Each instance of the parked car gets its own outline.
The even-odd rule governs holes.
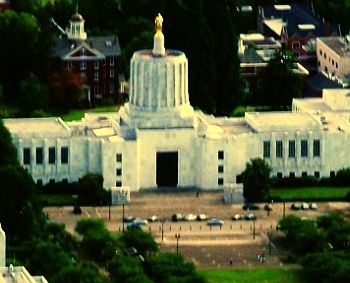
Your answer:
[[[235,221],[241,220],[245,217],[244,216],[240,214],[236,214],[232,216],[231,219]]]
[[[197,221],[204,221],[208,219],[208,215],[204,214],[198,214],[197,217]]]
[[[207,223],[208,226],[222,226],[224,225],[224,221],[221,220],[216,218],[213,218],[207,221]]]
[[[139,223],[129,222],[126,226],[128,230],[133,229],[142,229],[142,224]]]
[[[244,218],[245,220],[252,221],[257,219],[256,215],[254,213],[250,213],[244,216]]]
[[[148,225],[148,221],[144,219],[138,218],[137,218],[133,220],[132,223],[140,225]]]
[[[129,222],[133,222],[136,218],[132,216],[125,216],[124,218],[124,222],[129,223]]]
[[[302,203],[301,205],[301,209],[306,210],[310,209],[309,208],[309,204],[307,203]]]
[[[317,204],[315,203],[310,203],[309,205],[309,209],[316,210],[317,208]]]
[[[147,221],[152,222],[157,222],[159,220],[158,216],[154,215],[153,215],[147,219],[149,220]]]
[[[272,203],[267,203],[266,205],[265,203],[264,209],[267,211],[272,211],[273,209]]]
[[[184,215],[180,213],[176,213],[178,214],[173,214],[172,217],[172,221],[174,222],[183,221],[184,219]]]
[[[191,213],[186,215],[185,214],[184,220],[187,221],[195,221],[197,219],[197,215]]]
[[[258,210],[261,208],[257,205],[252,203],[247,204],[243,205],[242,209],[245,210]]]
[[[294,210],[300,210],[301,209],[300,204],[296,203],[294,203],[291,205],[291,209]]]

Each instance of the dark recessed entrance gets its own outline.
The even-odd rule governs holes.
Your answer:
[[[177,187],[178,181],[178,152],[157,152],[156,163],[156,178],[157,186],[160,187]]]

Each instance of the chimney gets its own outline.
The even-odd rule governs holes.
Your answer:
[[[6,266],[6,235],[4,231],[3,232],[2,228],[0,223],[0,268]]]

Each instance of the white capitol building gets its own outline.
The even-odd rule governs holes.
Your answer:
[[[153,50],[136,51],[131,60],[130,87],[130,100],[117,113],[93,114],[87,113],[81,121],[65,122],[60,118],[5,119],[4,123],[11,133],[14,143],[17,148],[19,161],[30,173],[38,183],[58,182],[62,181],[73,182],[89,172],[103,174],[105,188],[127,186],[133,191],[160,187],[197,188],[205,190],[224,188],[237,181],[237,177],[244,169],[249,159],[257,157],[264,158],[272,168],[272,176],[302,176],[329,177],[342,168],[350,166],[350,90],[323,90],[323,98],[294,99],[292,112],[282,112],[246,113],[244,118],[214,117],[192,109],[190,104],[188,90],[188,62],[185,54],[179,51],[164,49],[164,37],[161,30],[161,15],[156,18],[156,31]]]

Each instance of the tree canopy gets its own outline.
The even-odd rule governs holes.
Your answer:
[[[265,200],[269,193],[270,188],[271,184],[270,175],[271,169],[267,163],[263,159],[259,158],[255,158],[250,160],[246,165],[246,169],[242,172],[243,180],[243,192],[244,196],[249,202],[260,201]]]

